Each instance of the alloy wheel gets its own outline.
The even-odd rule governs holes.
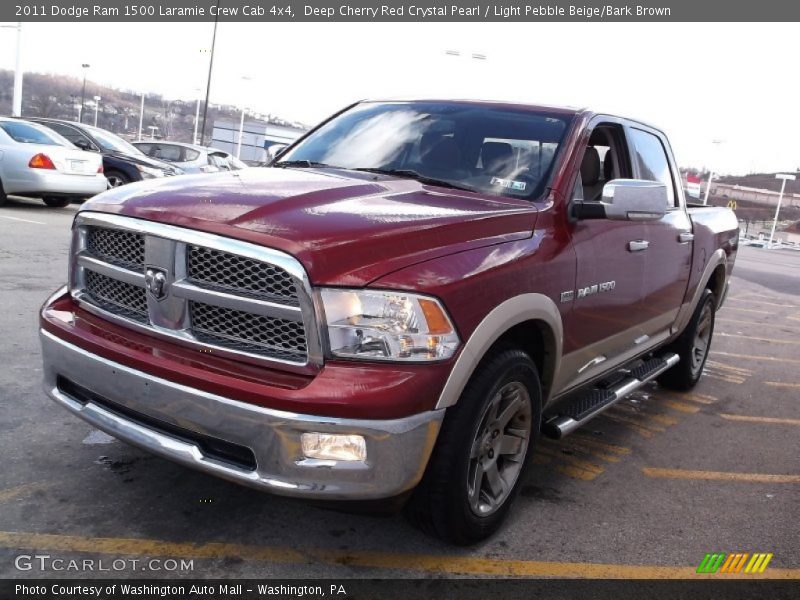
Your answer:
[[[504,385],[494,396],[485,411],[471,447],[468,477],[468,501],[473,514],[483,517],[492,514],[502,506],[511,493],[522,469],[523,463],[531,436],[531,422],[532,414],[530,397],[526,387],[522,383],[514,381]]]

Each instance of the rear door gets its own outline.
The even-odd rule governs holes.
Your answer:
[[[630,144],[633,149],[633,165],[637,178],[664,183],[667,187],[669,200],[666,214],[661,220],[646,222],[644,237],[648,246],[642,253],[645,259],[645,274],[642,309],[647,317],[645,333],[654,338],[661,338],[667,335],[676,318],[687,288],[691,270],[693,243],[692,224],[686,211],[678,172],[667,141],[664,135],[656,130],[637,124],[632,124],[628,130]]]

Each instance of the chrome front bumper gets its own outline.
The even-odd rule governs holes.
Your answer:
[[[282,495],[331,500],[366,500],[394,497],[414,487],[422,476],[439,430],[445,410],[437,410],[393,420],[367,420],[330,418],[273,410],[211,394],[147,374],[92,354],[41,329],[40,336],[43,350],[45,391],[56,402],[85,421],[117,438],[174,461],[229,480]],[[299,437],[305,432],[344,433],[365,436],[367,448],[366,460],[357,462],[312,460],[303,456]],[[195,443],[192,437],[173,433],[176,429],[250,450],[254,459],[254,468],[248,468],[206,451],[202,443]],[[78,398],[71,390],[82,388],[92,393]],[[165,424],[162,429],[152,423]]]

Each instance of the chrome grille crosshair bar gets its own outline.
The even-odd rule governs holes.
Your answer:
[[[284,252],[254,244],[165,224],[103,213],[83,212],[77,215],[73,228],[70,274],[70,291],[74,299],[88,311],[137,330],[187,346],[246,361],[303,373],[313,373],[321,367],[323,359],[320,331],[309,280],[300,262]]]

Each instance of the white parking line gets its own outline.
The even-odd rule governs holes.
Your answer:
[[[47,223],[39,221],[25,219],[14,217],[7,216],[3,215],[0,215],[0,218],[17,221],[29,223],[33,224],[46,225]]]

